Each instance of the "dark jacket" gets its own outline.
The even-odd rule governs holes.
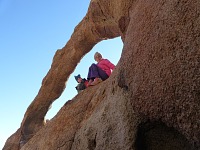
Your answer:
[[[84,78],[85,79],[82,79],[81,83],[77,83],[79,84],[75,87],[78,93],[83,90],[86,89],[86,84],[84,83],[88,81]]]

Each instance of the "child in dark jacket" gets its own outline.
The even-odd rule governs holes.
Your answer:
[[[75,87],[78,93],[87,88],[88,86],[88,82],[85,78],[81,78],[80,74],[76,75],[78,76],[74,76],[76,81],[78,82],[78,85]]]

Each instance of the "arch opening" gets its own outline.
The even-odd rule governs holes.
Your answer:
[[[77,83],[74,78],[75,75],[81,74],[81,77],[86,78],[87,78],[88,70],[88,69],[92,63],[96,63],[94,59],[94,54],[95,52],[99,52],[102,54],[103,58],[109,59],[113,64],[117,65],[118,62],[121,57],[122,50],[123,46],[123,41],[122,43],[121,37],[119,37],[112,39],[104,40],[96,44],[90,52],[88,53],[82,58],[72,74],[70,76],[66,84],[66,87],[62,94],[58,99],[54,101],[51,107],[48,111],[45,117],[47,121],[53,118],[64,104],[69,100],[71,100],[76,94],[77,96],[77,92],[75,88],[75,87],[77,84]]]

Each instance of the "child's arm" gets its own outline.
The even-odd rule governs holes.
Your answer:
[[[115,65],[110,62],[109,60],[105,59],[105,63],[110,69],[114,70],[115,66]]]

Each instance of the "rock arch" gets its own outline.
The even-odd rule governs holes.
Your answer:
[[[12,149],[17,150],[20,139],[28,143],[23,146],[21,150],[34,149],[64,149],[75,150],[91,147],[97,149],[133,149],[138,126],[143,120],[160,120],[165,124],[178,130],[194,147],[194,149],[200,149],[200,105],[199,101],[200,97],[199,91],[200,87],[200,50],[200,4],[199,0],[193,0],[189,1],[183,0],[129,0],[125,1],[114,0],[110,1],[104,0],[92,0],[89,7],[87,14],[76,28],[70,40],[62,49],[57,51],[54,57],[51,68],[45,78],[43,79],[42,86],[38,94],[26,112],[20,128],[15,134],[10,137],[5,146],[4,150]],[[116,69],[113,73],[111,77],[102,84],[86,90],[90,90],[89,95],[86,91],[77,95],[73,100],[68,102],[50,122],[44,128],[43,123],[44,117],[49,107],[54,100],[59,97],[65,87],[65,83],[79,61],[94,45],[103,39],[116,37],[121,35],[124,45],[122,56]],[[89,144],[90,139],[95,142]]]
[[[112,10],[108,5],[117,5],[111,2],[107,4],[103,1],[91,1],[88,12],[84,18],[75,29],[70,39],[65,46],[61,49],[57,50],[52,63],[51,68],[47,74],[42,81],[42,85],[37,95],[33,101],[28,108],[24,116],[21,126],[22,137],[21,139],[25,144],[44,124],[44,118],[49,108],[53,101],[57,99],[62,93],[65,87],[65,83],[70,75],[71,74],[82,57],[91,50],[94,45],[102,40],[107,39],[113,38],[118,36],[122,36],[125,31],[126,25],[125,18],[128,17],[128,10],[130,1],[124,2],[120,2],[117,6],[124,10],[117,13]],[[113,17],[110,17],[110,14],[113,14]],[[119,30],[123,28],[123,32]],[[101,4],[106,4],[105,7]]]

